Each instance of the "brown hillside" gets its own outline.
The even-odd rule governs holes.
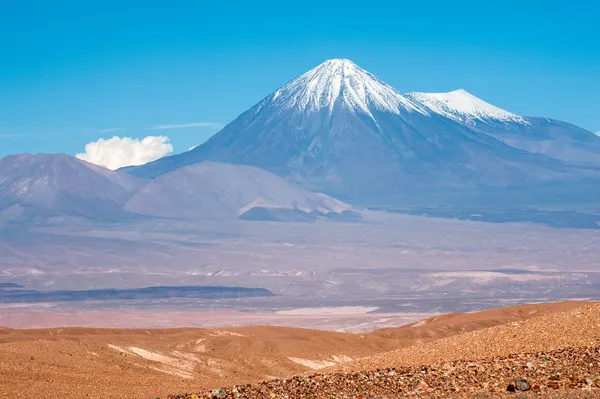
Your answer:
[[[42,391],[45,398],[73,398],[84,397],[121,398],[165,396],[170,393],[196,391],[213,387],[255,382],[301,374],[404,347],[494,325],[526,319],[542,314],[550,314],[570,308],[581,307],[584,303],[555,304],[523,306],[470,314],[459,314],[436,317],[415,325],[363,334],[352,334],[280,327],[252,327],[217,329],[168,329],[146,330],[116,329],[62,328],[34,330],[0,329],[0,397],[13,397],[17,392],[25,397],[37,396]]]
[[[348,372],[431,363],[458,360],[473,360],[504,356],[512,354],[540,351],[548,351],[570,347],[600,346],[600,304],[589,304],[585,306],[559,312],[551,312],[529,319],[447,337],[427,343],[378,354],[328,369],[327,371],[339,371]]]

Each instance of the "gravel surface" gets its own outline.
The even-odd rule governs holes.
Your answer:
[[[461,360],[434,364],[427,366],[416,366],[350,373],[320,374],[268,381],[255,385],[235,386],[227,389],[219,388],[208,392],[197,394],[171,395],[168,399],[243,398],[396,398],[407,397],[430,398],[475,398],[498,397],[498,394],[513,392],[512,397],[520,393],[534,392],[539,397],[549,397],[548,391],[561,390],[578,390],[579,398],[583,392],[593,395],[598,394],[600,386],[600,347],[564,348],[549,352],[540,352],[514,355],[479,361],[467,361]],[[569,394],[562,392],[553,397]]]
[[[600,346],[600,304],[592,304],[571,310],[541,316],[522,321],[514,322],[489,328],[457,335],[427,343],[413,346],[367,357],[333,368],[322,370],[324,372],[353,372],[380,368],[406,366],[418,364],[430,364],[437,361],[446,361],[464,359],[477,359],[506,356],[517,353],[545,351],[569,347]]]

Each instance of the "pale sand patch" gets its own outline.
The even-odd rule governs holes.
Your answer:
[[[304,366],[311,369],[316,370],[353,361],[354,359],[346,355],[331,355],[331,360],[315,360],[305,359],[294,357],[288,357],[288,359],[296,363]]]
[[[111,344],[107,344],[107,347],[125,354],[136,355],[144,359],[162,364],[162,367],[149,366],[151,369],[183,378],[189,379],[195,377],[192,373],[195,367],[196,363],[199,359],[195,358],[193,354],[189,354],[178,352],[173,352],[174,355],[181,355],[180,359],[147,350],[139,347],[132,346],[125,348]]]
[[[175,368],[184,370],[188,371],[192,371],[195,366],[194,361],[187,360],[168,356],[155,352],[150,351],[142,348],[132,346],[127,348],[127,349],[131,351],[137,355],[145,359],[161,363]]]
[[[311,369],[316,370],[337,365],[338,363],[332,361],[322,360],[312,360],[293,357],[288,357],[288,359],[296,363],[304,366]]]
[[[206,346],[203,342],[207,339],[204,338],[203,338],[196,340],[196,341],[195,345],[193,349],[196,352],[204,353],[207,351]]]
[[[186,353],[177,351],[173,351],[172,354],[177,357],[179,358],[188,360],[194,362],[200,362],[201,360],[199,357],[194,354],[190,353]]]
[[[131,354],[131,352],[127,350],[126,349],[116,345],[111,344],[107,344],[108,347],[114,350],[118,351],[122,353],[129,354]]]
[[[332,359],[337,363],[344,363],[349,362],[354,360],[354,359],[348,356],[344,355],[331,355]]]
[[[275,312],[275,314],[286,315],[306,315],[310,316],[333,315],[348,315],[363,314],[373,312],[379,309],[378,307],[347,306],[341,307],[325,307],[305,308],[301,308],[282,310]]]
[[[219,331],[215,331],[209,334],[209,336],[215,337],[226,336],[247,337],[247,335],[246,335],[234,332],[218,330]]]
[[[174,368],[168,367],[161,368],[150,366],[151,369],[164,373],[176,376],[187,379],[192,379],[193,375],[187,372],[179,370]]]

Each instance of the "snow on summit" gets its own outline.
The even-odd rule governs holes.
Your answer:
[[[486,102],[472,95],[463,89],[460,89],[446,93],[409,93],[408,96],[424,106],[432,112],[457,121],[473,125],[477,120],[486,122],[489,121],[497,121],[507,123],[514,123],[529,124],[523,117],[504,110]]]
[[[375,119],[372,112],[376,110],[399,115],[403,112],[417,112],[424,115],[438,114],[457,121],[473,125],[478,121],[528,124],[525,118],[501,109],[482,100],[461,89],[446,93],[401,93],[372,74],[346,59],[333,59],[324,62],[285,85],[265,99],[261,104],[269,104],[279,109],[292,109],[297,112],[308,112],[326,110],[331,114],[337,104],[356,112],[362,112]]]
[[[371,110],[377,110],[400,114],[402,110],[425,113],[423,109],[402,94],[367,71],[359,67],[350,60],[342,59],[332,59],[321,64],[290,82],[264,100],[272,102],[275,106],[288,109],[293,108],[299,111],[314,111],[326,109],[331,113],[337,103],[355,111],[361,111],[373,117]]]

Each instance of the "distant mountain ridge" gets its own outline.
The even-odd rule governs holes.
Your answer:
[[[124,217],[125,213],[122,208],[122,204],[132,197],[138,189],[145,184],[144,180],[126,174],[114,172],[64,154],[20,154],[0,159],[0,211],[12,208],[15,213],[29,212],[33,214],[50,216],[59,215],[70,215],[91,218],[113,219],[117,220]]]
[[[263,170],[249,166],[202,162],[173,172],[153,180],[141,179],[122,172],[112,171],[63,154],[21,154],[0,159],[0,225],[4,221],[62,217],[71,217],[107,221],[121,221],[133,218],[152,217],[187,219],[219,220],[313,221],[319,218],[354,218],[358,216],[349,205],[328,196],[311,192],[291,182]]]
[[[353,207],[325,195],[313,193],[266,171],[250,166],[223,164],[211,162],[201,162],[158,177],[138,192],[126,205],[125,209],[137,214],[186,219],[215,219],[224,220],[247,219],[302,221],[313,220],[318,216],[350,214]],[[256,216],[259,209],[262,217]]]
[[[143,166],[125,169],[135,176],[152,178],[204,160],[256,166],[293,180],[307,188],[351,200],[359,200],[366,195],[385,195],[410,192],[424,188],[500,188],[579,179],[599,176],[600,156],[600,139],[592,133],[568,124],[540,118],[522,117],[489,104],[462,90],[446,93],[401,93],[347,59],[327,61],[288,83],[245,112],[205,143],[187,152],[164,158]]]

